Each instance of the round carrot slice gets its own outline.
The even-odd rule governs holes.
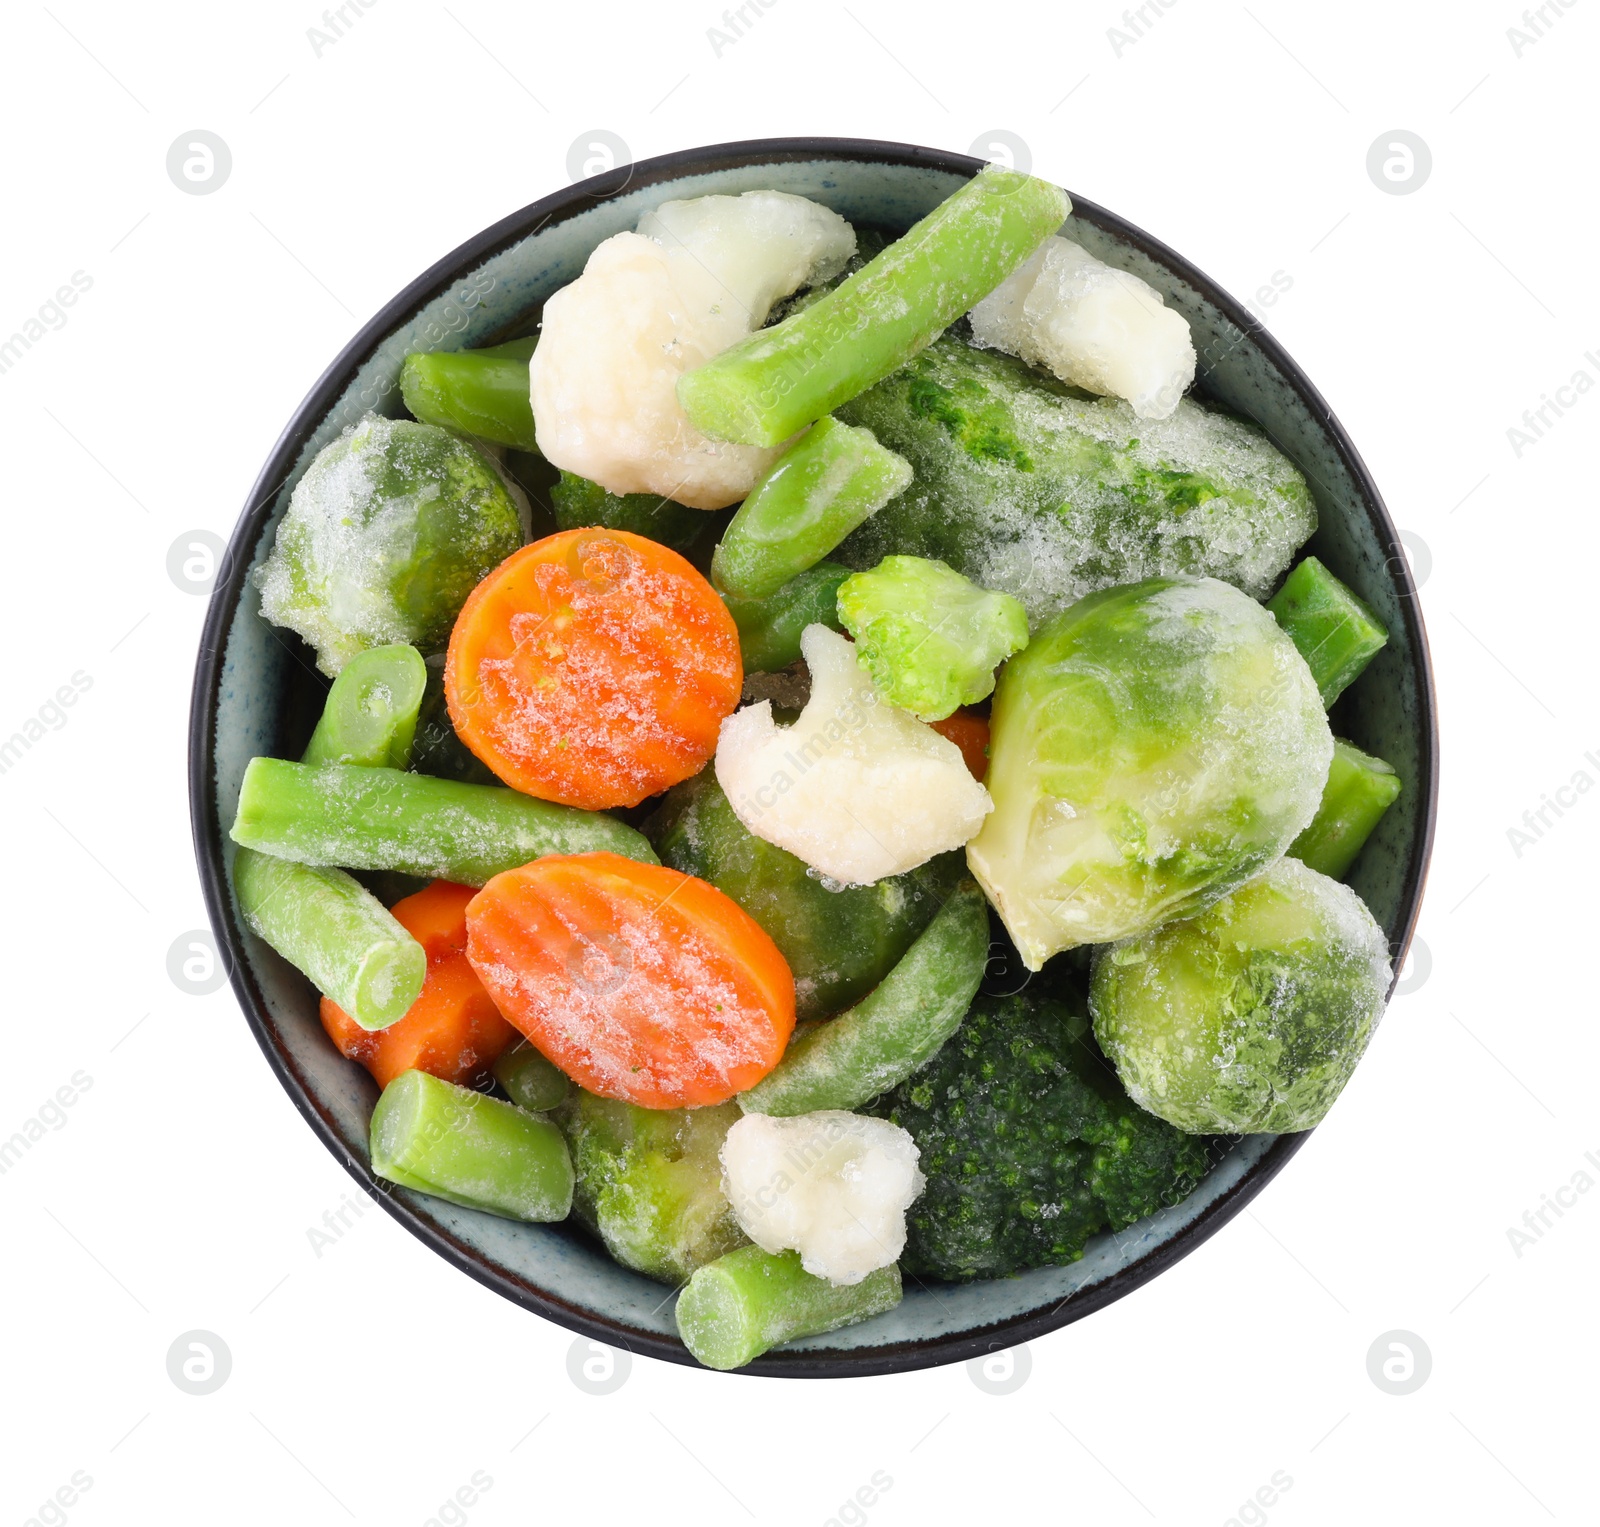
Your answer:
[[[424,986],[411,1008],[391,1026],[377,1032],[364,1029],[329,997],[322,997],[320,1015],[323,1027],[341,1053],[365,1066],[382,1087],[406,1070],[417,1069],[454,1083],[467,1084],[486,1078],[493,1062],[517,1037],[478,979],[467,958],[466,909],[476,893],[471,888],[438,879],[424,889],[394,904],[393,915],[422,946],[428,959]]]
[[[491,879],[468,907],[468,956],[501,1011],[550,1061],[592,1093],[652,1108],[696,1107],[722,1103],[766,1075],[781,1058],[795,1020],[793,975],[769,935],[731,899],[704,880],[603,852],[544,857]]]
[[[592,529],[561,532],[515,552],[477,586],[455,621],[444,682],[450,719],[466,745],[505,783],[536,797],[590,810],[633,805],[698,772],[714,752],[721,722],[738,704],[743,679],[737,628],[710,583],[677,553],[644,537],[623,531]]]

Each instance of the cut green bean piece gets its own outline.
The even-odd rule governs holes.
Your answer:
[[[912,468],[903,458],[879,445],[870,430],[825,418],[819,421],[762,476],[735,514],[712,558],[712,579],[719,589],[739,600],[764,599],[819,562],[849,534],[912,482]]]
[[[402,1073],[384,1089],[371,1119],[370,1147],[372,1167],[376,1175],[401,1186],[508,1219],[531,1222],[562,1221],[570,1211],[575,1177],[563,1135],[555,1125],[516,1107],[416,1070]]]
[[[413,646],[398,644],[368,649],[348,661],[332,684],[320,719],[301,760],[309,765],[346,764],[403,769],[408,767],[427,678],[426,664]]]
[[[567,1096],[570,1084],[566,1075],[525,1040],[498,1056],[491,1068],[496,1080],[518,1107],[534,1112],[542,1112],[557,1107]]]
[[[800,638],[807,625],[821,623],[836,631],[843,631],[837,608],[837,589],[852,574],[850,569],[826,559],[796,576],[764,599],[744,600],[722,595],[739,631],[742,662],[746,673],[774,673],[790,666],[801,657]]]
[[[1360,674],[1374,655],[1386,644],[1389,635],[1372,610],[1314,556],[1307,556],[1291,570],[1280,591],[1266,604],[1309,665],[1327,709]]]
[[[744,1112],[788,1117],[830,1109],[852,1110],[905,1080],[934,1056],[960,1024],[978,991],[991,949],[986,899],[973,881],[963,882],[883,982],[852,1008],[794,1038],[776,1068],[737,1099]]]
[[[647,863],[658,862],[643,835],[608,816],[541,801],[504,787],[469,784],[398,771],[346,765],[317,767],[258,757],[246,767],[232,837],[243,846],[298,862],[366,870],[392,870],[474,886],[544,855],[607,851]]]
[[[234,885],[241,913],[251,928],[366,1030],[383,1029],[403,1016],[419,996],[426,974],[426,956],[420,944],[365,888],[340,869],[307,866],[240,849],[234,861]]]
[[[1389,764],[1358,749],[1349,743],[1335,738],[1334,753],[1323,795],[1315,817],[1288,849],[1288,854],[1330,878],[1342,879],[1390,805],[1401,792],[1402,782]]]
[[[558,527],[563,531],[597,526],[639,534],[682,552],[693,544],[713,522],[708,513],[653,494],[615,495],[586,478],[562,470],[559,481],[550,489],[550,502]]]
[[[537,341],[525,340],[483,351],[416,353],[407,356],[400,373],[402,398],[408,410],[419,421],[472,435],[483,440],[536,454],[538,450],[531,407],[528,357]]]
[[[675,1313],[680,1337],[693,1356],[707,1367],[724,1371],[741,1367],[781,1343],[859,1323],[895,1308],[902,1299],[901,1275],[895,1263],[872,1272],[856,1285],[838,1286],[804,1271],[797,1251],[771,1253],[753,1245],[734,1250],[697,1270],[679,1297]]]
[[[1042,180],[990,165],[832,292],[775,326],[761,329],[678,380],[678,399],[696,427],[712,438],[766,446],[776,445],[897,369],[1011,274],[1065,219],[1072,208],[1066,193]]]

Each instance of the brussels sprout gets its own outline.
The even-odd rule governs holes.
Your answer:
[[[995,667],[1028,643],[1027,615],[1021,603],[1007,594],[985,591],[938,560],[891,554],[870,571],[854,574],[838,589],[838,614],[857,644],[858,660],[883,698],[930,723],[993,693]]]
[[[996,807],[968,848],[969,865],[1001,915],[1030,970],[1061,949],[1125,938],[1202,909],[1279,858],[1317,811],[1334,746],[1316,685],[1302,657],[1268,612],[1234,588],[1211,579],[1158,579],[1090,595],[1049,622],[1002,672],[992,713],[988,787]]]
[[[297,632],[316,650],[319,668],[333,676],[359,651],[389,643],[410,643],[426,655],[444,650],[457,613],[476,584],[523,542],[518,509],[494,465],[470,444],[439,427],[369,415],[318,454],[296,487],[269,557],[257,575],[265,618]]]
[[[1321,1121],[1351,1075],[1381,1015],[1391,975],[1386,937],[1355,892],[1293,859],[1285,859],[1202,914],[1098,952],[1091,984],[1091,1009],[1097,1038],[1136,1103],[1188,1133],[1274,1133],[1307,1130]]]
[[[623,1265],[666,1283],[680,1284],[700,1266],[746,1242],[723,1191],[719,1154],[730,1128],[743,1116],[736,1103],[686,1110],[655,1110],[573,1089],[554,1115],[570,1146],[575,1177],[573,1214],[601,1237],[610,1254]]]

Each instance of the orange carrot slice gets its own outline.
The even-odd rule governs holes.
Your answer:
[[[990,733],[989,721],[984,715],[963,708],[938,721],[930,723],[933,729],[954,743],[961,751],[963,759],[974,778],[981,783],[987,774]]]
[[[450,718],[465,744],[506,783],[536,797],[589,810],[633,805],[698,772],[715,750],[720,723],[739,703],[742,673],[737,627],[710,584],[675,551],[624,530],[584,529],[560,533],[520,549],[479,584],[456,619],[444,682]]]
[[[365,1030],[328,997],[322,997],[320,1013],[325,1030],[343,1055],[365,1066],[382,1087],[407,1070],[417,1069],[453,1083],[470,1084],[486,1078],[491,1064],[517,1037],[475,975],[467,956],[467,909],[475,890],[438,879],[419,892],[400,901],[391,909],[395,918],[422,945],[427,957],[427,975],[417,1000],[397,1022],[380,1031]]]
[[[780,1059],[794,1024],[794,977],[770,937],[735,902],[704,880],[604,852],[544,858],[491,879],[468,908],[468,953],[474,968],[501,1010],[549,1060],[590,1092],[652,1108],[700,1107],[724,1102],[766,1075]]]

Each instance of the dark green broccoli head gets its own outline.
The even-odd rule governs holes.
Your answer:
[[[1188,1195],[1208,1167],[1205,1143],[1140,1110],[1126,1095],[1094,1043],[1082,1005],[1026,992],[1006,997],[979,996],[960,1029],[928,1065],[880,1101],[875,1110],[910,1132],[919,1146],[927,1187],[909,1214],[905,1270],[953,1281],[997,1276],[1078,1260],[1089,1237],[1101,1229],[1118,1229]]]

